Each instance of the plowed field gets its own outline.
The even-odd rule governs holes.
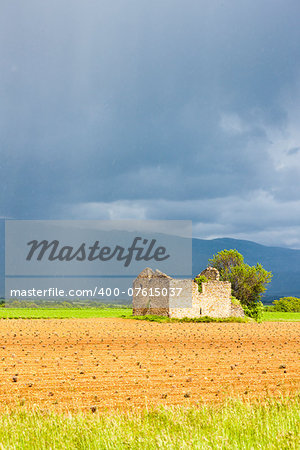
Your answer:
[[[269,396],[294,395],[300,388],[299,336],[300,332],[300,323],[250,323],[246,324],[232,323],[153,323],[122,319],[95,319],[31,320],[0,320],[0,407],[21,405],[38,406],[42,408],[78,410],[93,408],[126,408],[178,404],[195,404],[203,402],[219,402],[230,396],[255,399]]]

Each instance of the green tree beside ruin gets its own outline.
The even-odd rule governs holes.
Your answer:
[[[232,295],[238,299],[239,299],[247,315],[256,319],[257,320],[261,320],[263,311],[263,306],[261,300],[261,296],[266,290],[266,285],[271,281],[272,273],[265,270],[261,264],[257,263],[256,266],[251,266],[245,263],[244,262],[244,257],[236,250],[230,249],[232,250],[224,250],[217,253],[208,262],[220,272],[220,280],[225,281],[231,281]]]

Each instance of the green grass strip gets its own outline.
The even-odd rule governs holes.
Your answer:
[[[300,313],[290,312],[269,312],[267,311],[263,313],[263,321],[272,321],[281,322],[290,321],[288,322],[295,321],[300,321]]]
[[[132,314],[132,309],[122,308],[102,308],[72,309],[74,308],[66,309],[44,309],[34,308],[30,309],[20,308],[12,309],[14,308],[0,308],[0,318],[11,319],[21,318],[26,319],[47,319],[54,318],[58,319],[69,318],[107,318],[111,317],[115,318],[120,317],[126,317]]]

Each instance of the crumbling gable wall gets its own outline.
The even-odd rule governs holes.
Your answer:
[[[167,289],[169,292],[169,282],[172,278],[157,270],[155,271],[149,268],[145,268],[138,276],[133,283],[133,315],[145,315],[147,314],[165,316],[169,316],[169,296],[161,295],[164,293],[163,289]],[[160,294],[159,296],[149,295],[151,293],[155,293],[155,288],[157,288]]]
[[[201,276],[205,276],[209,281],[219,281],[219,272],[217,269],[210,266],[209,266],[198,275],[197,275],[196,279],[197,278]]]

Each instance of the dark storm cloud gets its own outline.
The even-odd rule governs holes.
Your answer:
[[[289,149],[287,153],[289,154],[287,155],[292,155],[296,154],[300,151],[300,147],[294,147],[290,149]]]
[[[300,101],[299,76],[299,4],[295,1],[239,1],[225,2],[192,0],[187,3],[180,1],[66,1],[43,2],[30,0],[25,3],[5,1],[1,5],[0,28],[0,135],[2,191],[0,215],[21,218],[81,218],[82,213],[93,217],[136,216],[148,218],[193,218],[197,230],[202,223],[204,235],[248,233],[253,239],[261,231],[246,211],[264,211],[264,229],[277,225],[282,232],[275,236],[284,243],[285,228],[292,222],[292,213],[286,207],[287,221],[282,224],[279,205],[299,199],[299,154],[300,136],[297,126],[299,115],[296,105]]]

